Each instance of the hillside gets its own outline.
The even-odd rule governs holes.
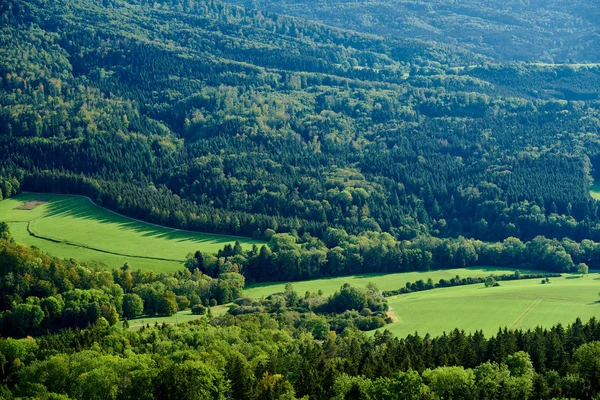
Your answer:
[[[365,263],[367,248],[387,249],[402,257],[403,269],[442,264],[432,259],[440,246],[416,237],[471,238],[491,242],[516,237],[526,243],[540,234],[549,238],[600,241],[600,214],[589,192],[599,158],[600,67],[593,65],[559,65],[486,62],[484,57],[448,46],[412,39],[394,39],[340,29],[292,17],[247,10],[221,2],[55,1],[11,0],[2,3],[0,122],[0,151],[6,155],[0,168],[2,196],[9,197],[21,190],[87,195],[100,205],[127,216],[179,229],[270,239],[274,233],[287,233],[313,260],[293,272],[269,277],[264,270],[260,280],[317,277],[343,271],[347,273],[379,271],[399,259],[374,265]],[[582,257],[569,243],[554,241],[549,250],[567,271]],[[459,252],[451,266],[460,267],[496,257],[484,254],[475,241]]]
[[[247,8],[220,0],[1,0],[0,5],[0,399],[80,400],[217,400],[568,399],[598,400],[600,393],[600,333],[597,277],[587,272],[600,270],[600,71],[597,6],[590,0],[577,0],[566,5],[554,0],[514,1],[311,1],[232,0]]]
[[[457,2],[438,0],[428,1],[416,0],[369,0],[347,1],[315,0],[229,0],[229,2],[252,8],[296,16],[322,22],[334,26],[394,37],[407,37],[450,44],[501,61],[538,61],[550,63],[569,62],[599,62],[600,38],[598,32],[600,25],[600,12],[594,0],[580,0],[569,2],[568,8],[563,1],[553,0],[519,1],[470,0]]]

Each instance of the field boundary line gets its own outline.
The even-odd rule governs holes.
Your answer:
[[[130,258],[137,259],[142,259],[160,261],[173,262],[180,263],[184,263],[184,260],[178,260],[155,257],[145,256],[139,256],[109,251],[109,250],[100,249],[89,246],[63,240],[60,240],[49,237],[44,236],[36,233],[31,230],[31,224],[32,220],[27,223],[27,230],[29,235],[38,239],[49,241],[54,243],[66,245],[90,250],[103,253]]]
[[[543,297],[539,297],[541,298],[536,299],[531,305],[520,314],[510,327],[511,329],[515,328],[517,324],[519,324],[528,313],[538,304],[545,298]]]
[[[261,240],[252,239],[251,237],[216,233],[195,231],[176,228],[174,228],[145,221],[137,218],[130,217],[115,211],[99,205],[95,202],[89,197],[84,195],[55,193],[37,192],[23,191],[20,193],[29,194],[38,194],[42,195],[45,194],[67,196],[83,198],[88,200],[94,206],[121,217],[130,220],[149,225],[168,230],[175,232],[180,232],[196,234],[212,235],[227,238],[237,238],[247,240],[253,240],[259,242]],[[265,245],[268,242],[264,242]]]

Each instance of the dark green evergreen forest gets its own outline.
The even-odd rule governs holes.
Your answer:
[[[540,270],[539,274],[507,276],[503,280],[548,277],[586,267],[600,270],[600,207],[589,191],[600,170],[600,12],[592,0],[559,1],[395,1],[141,0],[4,0],[0,2],[0,200],[28,191],[86,195],[98,204],[122,214],[169,227],[261,238],[268,244],[248,250],[229,245],[216,254],[191,253],[181,271],[170,274],[134,271],[127,265],[110,272],[97,265],[55,258],[37,249],[14,244],[6,224],[0,224],[0,399],[597,399],[600,394],[600,326],[596,319],[530,331],[502,329],[493,337],[454,331],[438,337],[362,333],[391,323],[386,298],[376,287],[358,288],[346,285],[330,296],[286,290],[263,299],[244,298],[245,283],[298,280],[374,272],[399,272],[486,265]],[[130,318],[168,316],[189,308],[202,319],[189,324],[147,326],[127,331]],[[466,277],[437,283],[419,281],[388,295],[483,282]],[[231,304],[225,316],[211,315],[214,305]]]

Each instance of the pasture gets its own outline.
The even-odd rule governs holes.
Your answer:
[[[600,182],[594,182],[590,189],[590,194],[592,198],[596,200],[600,200]]]
[[[436,283],[441,279],[449,279],[458,275],[463,278],[470,277],[485,277],[491,274],[500,275],[513,273],[515,269],[506,269],[495,267],[478,266],[474,267],[457,269],[439,270],[423,272],[411,272],[387,274],[364,274],[351,276],[319,279],[307,281],[292,282],[294,290],[300,294],[304,294],[307,290],[314,293],[322,290],[325,296],[332,294],[344,284],[347,283],[357,287],[365,287],[370,283],[375,283],[380,290],[394,290],[403,287],[408,283],[412,283],[420,279],[426,281],[430,278]],[[284,291],[285,283],[278,282],[276,283],[263,283],[249,286],[244,289],[244,296],[248,297],[257,298],[265,297],[271,294]],[[522,269],[521,272],[529,272]]]
[[[0,220],[8,223],[15,241],[26,245],[35,246],[55,256],[63,258],[72,258],[85,262],[100,262],[110,268],[121,267],[126,261],[134,269],[151,270],[158,273],[174,271],[182,268],[185,256],[198,250],[211,253],[215,253],[227,243],[233,244],[237,239],[246,250],[254,243],[263,243],[245,238],[183,231],[150,224],[128,218],[97,206],[85,197],[62,195],[25,193],[0,202]]]
[[[180,311],[173,315],[164,317],[158,316],[150,317],[146,316],[129,320],[129,329],[133,330],[137,330],[146,325],[154,326],[156,324],[169,324],[167,325],[181,324],[196,320],[203,317],[199,315],[195,315],[189,310],[183,310],[185,311]],[[221,305],[217,306],[211,307],[211,312],[213,316],[221,316],[227,313],[228,309],[228,305]]]
[[[482,330],[487,337],[496,333],[499,328],[525,329],[533,329],[538,326],[550,327],[558,323],[567,324],[574,322],[577,317],[585,321],[594,316],[600,318],[600,275],[593,274],[585,276],[567,276],[559,278],[550,278],[550,284],[542,284],[540,279],[501,282],[499,287],[486,288],[481,284],[437,289],[396,296],[388,298],[389,304],[398,319],[397,323],[384,327],[401,338],[416,332],[423,336],[427,333],[436,336],[457,328],[468,332]]]

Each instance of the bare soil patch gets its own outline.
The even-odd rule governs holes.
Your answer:
[[[20,210],[32,210],[47,202],[49,200],[43,199],[35,199],[23,203],[15,208],[15,209]]]
[[[391,317],[392,323],[398,323],[399,321],[399,319],[392,309],[391,307],[390,307],[386,314],[390,319]]]

